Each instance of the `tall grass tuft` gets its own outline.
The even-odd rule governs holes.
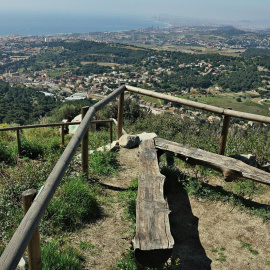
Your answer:
[[[54,239],[51,240],[44,245],[43,244],[41,252],[42,264],[42,269],[45,270],[63,270],[61,269],[70,270],[78,270],[82,268],[82,265],[83,261],[81,256],[78,252],[77,250],[70,246],[64,245],[62,246]]]
[[[54,197],[49,205],[45,218],[50,220],[47,225],[51,224],[53,228],[51,229],[54,231],[61,231],[63,230],[72,231],[78,228],[85,222],[93,220],[100,215],[100,208],[98,203],[93,192],[86,181],[83,177],[77,177],[75,178],[70,178],[60,189],[57,196]]]

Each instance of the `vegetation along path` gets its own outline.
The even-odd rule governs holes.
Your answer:
[[[137,158],[138,149],[129,150],[122,148],[118,156],[118,161],[121,167],[121,169],[118,175],[100,179],[101,184],[105,187],[104,194],[103,193],[104,198],[102,203],[103,213],[103,218],[97,221],[96,223],[88,225],[78,233],[77,232],[71,237],[76,244],[85,243],[86,249],[84,252],[86,257],[86,261],[85,269],[110,269],[121,256],[123,252],[131,247],[132,234],[129,228],[132,223],[125,218],[125,211],[126,203],[121,199],[121,195],[138,175],[138,156]]]

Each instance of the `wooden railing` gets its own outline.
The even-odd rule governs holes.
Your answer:
[[[20,135],[20,131],[26,129],[30,129],[46,127],[61,127],[61,144],[64,145],[65,143],[65,127],[72,125],[78,125],[82,122],[78,121],[80,122],[52,123],[45,124],[27,125],[19,126],[3,128],[0,129],[0,132],[5,131],[16,131],[17,147],[18,156],[20,157],[22,155],[21,144]],[[91,124],[104,123],[109,123],[110,125],[109,129],[110,137],[110,142],[112,142],[112,124],[116,124],[115,123],[116,120],[112,119],[107,119],[109,120],[93,120],[92,119]]]
[[[259,122],[267,124],[270,124],[270,117],[259,115],[248,113],[236,111],[229,109],[222,108],[193,101],[171,96],[164,94],[151,91],[135,87],[130,86],[126,85],[126,90],[139,94],[148,96],[160,99],[187,106],[215,113],[220,115],[224,115],[224,119],[223,126],[220,139],[219,150],[218,154],[224,155],[225,151],[226,143],[229,127],[230,122],[230,118],[233,117],[251,121]]]
[[[0,259],[0,266],[2,270],[11,269],[15,269],[26,248],[44,213],[58,186],[60,181],[66,170],[81,141],[86,142],[81,145],[88,145],[87,137],[84,136],[88,133],[88,129],[96,112],[118,96],[119,96],[117,138],[121,137],[123,126],[123,117],[124,91],[130,91],[135,93],[169,101],[179,104],[188,106],[222,115],[224,115],[224,125],[221,140],[221,145],[219,151],[222,155],[224,153],[226,142],[226,138],[229,127],[229,117],[233,117],[270,124],[270,117],[263,116],[240,112],[231,110],[208,105],[162,94],[151,91],[125,85],[122,85],[108,96],[88,109],[85,109],[85,115],[80,124],[77,130],[64,151],[45,183],[43,188],[36,197],[30,208],[25,215],[9,243],[3,253]],[[67,125],[67,123],[57,123],[55,126]],[[88,156],[88,152],[87,149],[82,150],[85,154],[84,155]],[[25,126],[25,128],[32,128],[29,126]],[[6,128],[5,130],[10,130],[10,128]]]

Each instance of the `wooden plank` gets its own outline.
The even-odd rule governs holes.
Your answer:
[[[199,149],[187,146],[177,143],[169,141],[159,138],[155,138],[155,144],[156,148],[168,152],[173,153],[174,155],[191,164],[196,164],[206,166],[214,169],[223,173],[226,181],[232,181],[237,178],[241,177],[253,180],[257,182],[265,184],[270,185],[270,174],[257,168],[250,166],[239,160],[209,152]]]
[[[155,146],[153,140],[148,140],[141,143],[139,151],[139,181],[136,211],[136,233],[134,241],[135,258],[141,264],[148,267],[158,267],[165,263],[171,255],[174,243],[174,240],[170,232],[169,218],[168,216],[170,212],[165,201],[163,192],[165,177],[160,173]]]

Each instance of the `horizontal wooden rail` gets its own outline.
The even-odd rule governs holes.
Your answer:
[[[105,98],[92,106],[89,109],[74,135],[61,156],[45,183],[44,187],[35,200],[21,222],[3,253],[0,259],[1,270],[15,269],[27,246],[44,213],[58,186],[71,160],[81,141],[83,136],[91,123],[92,119],[97,111],[110,102],[125,90],[125,86],[123,85],[117,89]]]
[[[146,90],[139,88],[127,85],[126,86],[126,90],[139,94],[161,99],[180,104],[203,110],[215,113],[222,115],[234,117],[246,120],[260,122],[270,124],[270,117],[248,113],[236,111],[228,109],[218,107],[201,103],[184,99],[155,92],[154,91]]]
[[[82,122],[77,121],[79,122],[70,122],[62,123],[64,122],[58,123],[41,124],[33,125],[15,126],[16,127],[1,128],[0,131],[8,131],[20,129],[28,129],[35,128],[48,127],[63,126],[74,125],[78,125]],[[114,122],[113,119],[110,119],[106,120],[92,120],[91,123],[105,123]]]
[[[240,177],[252,180],[263,184],[270,185],[270,174],[264,171],[246,164],[243,162],[230,157],[223,156],[200,149],[195,148],[174,142],[159,138],[155,138],[155,147],[159,150],[166,152],[168,152],[190,164],[195,165],[200,165],[208,167],[223,173],[226,181],[230,182]]]

